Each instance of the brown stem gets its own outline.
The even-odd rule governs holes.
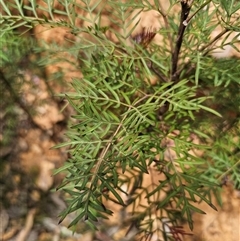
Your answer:
[[[187,27],[187,23],[186,21],[188,17],[192,4],[193,0],[181,0],[181,5],[182,9],[181,14],[180,23],[178,31],[177,40],[175,46],[174,52],[172,54],[172,66],[171,77],[171,81],[176,82],[179,76],[177,71],[177,67],[179,56],[179,55],[183,40],[183,36],[186,28]]]

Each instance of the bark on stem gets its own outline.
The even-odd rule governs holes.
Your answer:
[[[182,0],[181,3],[181,9],[182,7],[180,22],[177,38],[174,50],[172,54],[172,66],[171,77],[171,81],[176,82],[178,79],[179,75],[177,71],[177,70],[179,55],[183,40],[183,36],[186,28],[187,26],[187,21],[186,21],[190,12],[193,0]]]

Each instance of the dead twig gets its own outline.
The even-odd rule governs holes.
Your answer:
[[[12,238],[13,238],[14,235],[18,232],[19,228],[20,227],[12,227],[12,228],[3,234],[2,234],[0,238],[2,238],[0,240],[2,241],[6,241]]]
[[[25,241],[31,230],[33,226],[34,220],[35,215],[37,210],[36,208],[32,208],[28,213],[28,216],[27,214],[25,225],[18,235],[16,239],[16,241]]]

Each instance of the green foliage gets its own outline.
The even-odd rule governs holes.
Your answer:
[[[159,46],[152,44],[146,49],[144,45],[148,41],[143,39],[143,46],[135,43],[133,47],[126,43],[135,27],[129,31],[128,27],[129,19],[129,8],[138,9],[145,8],[158,10],[162,13],[157,0],[153,6],[147,1],[107,2],[114,10],[109,21],[122,29],[122,35],[110,26],[100,26],[100,16],[105,7],[97,0],[94,5],[89,1],[81,1],[82,5],[70,0],[58,1],[59,7],[54,6],[54,1],[46,1],[45,8],[33,1],[26,5],[19,1],[5,3],[0,1],[4,12],[1,16],[4,31],[22,27],[31,28],[38,24],[45,24],[51,27],[67,27],[78,41],[72,43],[71,47],[60,47],[62,52],[66,51],[76,60],[74,64],[78,63],[83,76],[72,80],[72,92],[61,94],[75,110],[68,133],[69,142],[63,143],[57,147],[69,146],[70,158],[57,172],[66,172],[66,179],[59,188],[70,195],[67,209],[61,215],[61,222],[69,213],[76,212],[76,217],[69,226],[74,226],[81,220],[86,220],[92,227],[97,228],[96,221],[108,218],[112,213],[111,207],[105,204],[106,200],[121,206],[125,210],[131,209],[132,221],[143,235],[150,235],[162,233],[165,240],[173,238],[165,233],[163,218],[167,218],[173,227],[177,227],[182,220],[186,220],[193,230],[192,212],[205,213],[200,209],[194,204],[203,201],[216,210],[212,200],[212,194],[219,200],[219,191],[224,179],[229,176],[236,188],[240,188],[239,165],[239,73],[240,59],[217,60],[209,55],[214,49],[214,41],[209,39],[212,32],[218,25],[223,25],[223,30],[215,40],[239,30],[239,19],[233,21],[234,15],[240,8],[238,1],[193,1],[192,7],[182,2],[183,19],[179,20],[179,16],[163,15],[166,25],[161,31],[163,38],[163,45]],[[219,49],[229,45],[236,49],[239,33],[233,39],[223,38]],[[119,43],[114,43],[107,35],[107,30],[116,35]],[[150,186],[143,186],[146,178],[155,178]],[[83,20],[91,25],[85,28],[76,23]],[[91,14],[88,18],[78,13],[79,9]],[[153,76],[157,77],[157,83],[153,85],[149,82]],[[201,151],[202,155],[195,155],[192,150]],[[26,15],[25,10],[31,11],[32,16]],[[52,54],[60,48],[51,48]],[[56,19],[55,14],[61,15],[62,19]],[[170,0],[171,5],[180,4]],[[197,143],[192,136],[201,140]],[[153,223],[159,220],[157,226]],[[213,9],[208,6],[211,2]],[[56,61],[62,60],[57,57]]]

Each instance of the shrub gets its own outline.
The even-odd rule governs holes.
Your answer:
[[[82,77],[72,79],[72,92],[62,94],[75,111],[67,134],[69,141],[58,146],[69,146],[70,158],[57,172],[67,172],[66,177],[60,188],[69,194],[68,208],[61,214],[61,221],[70,213],[77,211],[76,217],[69,226],[74,226],[81,220],[85,220],[91,227],[98,228],[97,221],[108,218],[112,213],[111,202],[122,207],[121,212],[125,211],[129,215],[124,224],[129,227],[136,226],[139,233],[139,238],[161,237],[166,240],[179,240],[184,232],[179,225],[185,219],[193,230],[192,212],[206,213],[194,204],[203,201],[213,208],[212,195],[216,196],[219,201],[219,191],[225,178],[229,177],[236,187],[240,187],[239,166],[239,97],[240,61],[237,57],[227,58],[222,55],[233,53],[238,56],[239,34],[239,14],[240,6],[238,1],[170,1],[168,9],[163,9],[158,1],[151,3],[147,1],[106,1],[85,1],[44,1],[44,6],[33,0],[26,4],[18,1],[5,3],[1,0],[2,13],[1,20],[5,32],[19,27],[32,28],[39,23],[53,28],[60,27],[67,28],[76,37],[69,48],[63,49],[78,63]],[[158,12],[160,21],[157,29],[151,27],[151,22],[145,26],[143,22],[143,15],[153,11]],[[105,15],[110,14],[107,26],[102,22]],[[174,8],[180,9],[181,15],[171,13]],[[143,30],[136,33],[139,24],[143,24]],[[152,42],[153,37],[161,39],[161,43]],[[146,179],[150,180],[150,184],[145,186]],[[220,59],[214,57],[225,57]]]

